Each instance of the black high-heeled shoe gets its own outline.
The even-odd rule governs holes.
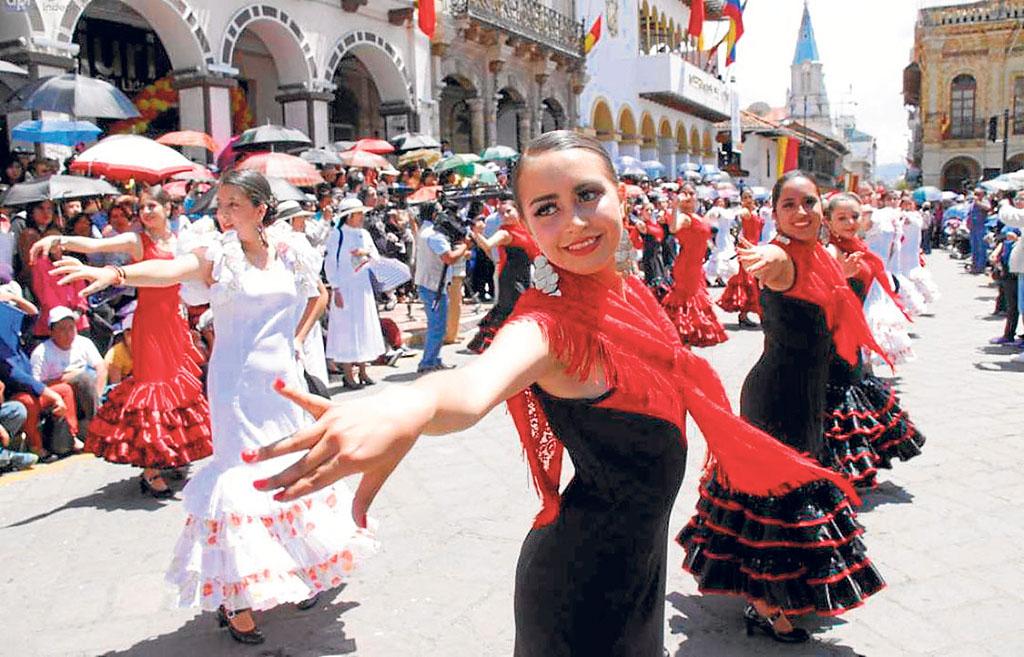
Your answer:
[[[362,389],[363,385],[355,379],[345,376],[343,378],[343,388],[355,390]]]
[[[788,632],[783,633],[776,630],[773,624],[783,615],[781,610],[769,617],[761,616],[752,605],[748,605],[744,611],[744,618],[747,636],[752,636],[755,629],[759,629],[765,634],[777,642],[786,643],[802,643],[808,641],[810,637],[809,633],[804,629],[795,627]]]
[[[144,475],[139,479],[140,488],[140,492],[144,494],[148,494],[157,499],[165,499],[173,497],[175,493],[172,489],[168,487],[162,490],[159,490],[153,487],[152,482],[153,481],[160,477],[158,476],[151,479],[147,479]]]
[[[363,386],[370,386],[375,385],[376,381],[372,379],[367,375],[361,374],[359,377],[359,383]]]
[[[259,628],[254,625],[252,630],[245,632],[239,630],[230,622],[236,613],[228,612],[222,604],[218,609],[218,622],[220,627],[227,627],[232,638],[237,642],[249,645],[256,645],[261,644],[265,641],[265,637]]]
[[[311,597],[298,603],[295,605],[297,609],[303,611],[311,609],[316,606],[320,598],[321,593],[316,593]]]

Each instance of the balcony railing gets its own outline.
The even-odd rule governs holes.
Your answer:
[[[467,16],[506,32],[512,33],[576,58],[582,58],[584,31],[582,22],[577,22],[571,14],[564,14],[538,0],[446,0],[446,5],[450,14],[457,17]]]
[[[985,139],[987,131],[987,119],[977,119],[972,121],[951,123],[949,127],[943,136],[943,140]]]

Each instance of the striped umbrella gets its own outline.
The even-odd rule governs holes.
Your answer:
[[[313,165],[298,157],[289,154],[273,153],[257,153],[245,158],[236,168],[240,170],[252,170],[257,171],[269,178],[279,178],[297,186],[311,186],[323,182],[323,178]]]

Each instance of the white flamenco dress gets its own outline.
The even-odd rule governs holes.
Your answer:
[[[705,218],[712,226],[717,229],[709,258],[704,265],[704,270],[708,279],[713,282],[717,279],[727,281],[739,272],[739,263],[736,254],[734,237],[731,233],[735,217],[734,213],[725,208],[713,207],[707,214]]]
[[[329,285],[342,295],[343,305],[338,307],[332,294],[330,306],[326,348],[326,357],[337,363],[362,363],[374,361],[386,351],[372,283],[370,277],[370,262],[381,258],[367,230],[343,224],[338,228],[333,229],[327,240],[324,271]],[[359,248],[369,253],[368,259],[355,258],[351,253]]]
[[[872,280],[863,305],[866,320],[876,341],[895,366],[915,359],[911,338],[909,334],[910,322],[901,309],[876,280]],[[886,365],[885,361],[876,352],[868,355],[873,366],[878,368]]]
[[[903,232],[903,240],[900,246],[900,272],[916,290],[925,304],[930,305],[939,299],[939,290],[929,270],[921,264],[920,253],[923,218],[919,212],[910,212],[905,214],[906,220]]]
[[[872,214],[872,225],[866,234],[865,239],[871,251],[880,257],[885,264],[885,269],[890,276],[902,303],[910,315],[915,316],[927,313],[927,307],[923,298],[909,279],[902,275],[901,262],[904,216],[900,210],[886,207],[875,210]]]
[[[241,462],[242,450],[270,444],[295,432],[313,420],[301,409],[273,391],[272,384],[278,376],[291,386],[305,388],[302,370],[293,353],[293,337],[307,298],[316,294],[317,256],[303,235],[275,226],[267,231],[271,260],[264,270],[250,265],[234,231],[204,236],[201,254],[213,263],[213,285],[209,288],[216,338],[209,366],[208,384],[214,452],[212,460],[193,476],[183,492],[186,521],[166,578],[179,589],[179,605],[212,610],[223,604],[229,609],[267,609],[287,602],[298,602],[342,583],[361,559],[377,549],[371,533],[357,527],[351,517],[351,493],[339,483],[291,503],[276,503],[268,493],[255,490],[252,481],[272,476],[301,457],[299,453],[252,465]]]

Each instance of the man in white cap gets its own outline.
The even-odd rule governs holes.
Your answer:
[[[76,324],[77,316],[74,311],[64,306],[56,306],[51,310],[48,318],[50,337],[34,349],[30,358],[33,376],[47,385],[65,382],[73,389],[77,408],[79,437],[86,435],[89,422],[95,414],[107,382],[108,372],[107,366],[92,341],[78,334]]]

